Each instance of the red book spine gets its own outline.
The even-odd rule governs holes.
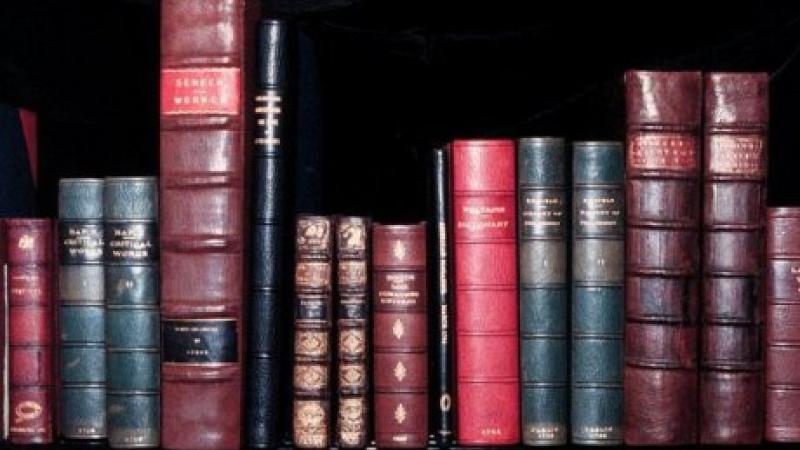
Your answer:
[[[258,14],[256,0],[163,0],[161,4],[161,59],[160,204],[162,331],[162,446],[167,449],[237,449],[241,446],[242,407],[244,260],[246,232],[245,209],[245,165],[249,135],[249,97],[244,90],[254,82],[252,43]]]
[[[766,230],[765,317],[766,328],[765,339],[765,440],[775,442],[800,442],[800,397],[800,208],[770,208],[767,212]]]
[[[7,224],[6,246],[8,267],[7,271],[9,307],[9,384],[10,388],[9,411],[9,440],[15,444],[46,444],[53,442],[53,382],[52,369],[53,343],[52,324],[53,308],[51,284],[52,272],[52,225],[50,219],[8,219]]]
[[[452,145],[452,205],[453,211],[455,311],[456,317],[457,437],[459,442],[468,445],[497,445],[518,443],[520,439],[518,289],[517,273],[515,145],[513,140],[455,140]]]
[[[625,74],[627,121],[626,189],[626,304],[624,394],[624,442],[631,445],[667,445],[694,444],[697,439],[697,401],[698,391],[697,346],[698,287],[700,252],[699,228],[700,222],[700,155],[699,128],[701,116],[701,76],[699,72],[665,72],[631,71]]]
[[[767,156],[766,138],[768,118],[768,77],[766,73],[712,73],[705,76],[705,104],[703,278],[700,396],[700,442],[706,444],[756,444],[761,442],[763,423],[761,324],[761,292],[762,242],[766,197],[765,185]]]

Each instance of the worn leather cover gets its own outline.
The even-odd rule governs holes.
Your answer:
[[[764,436],[767,441],[778,442],[800,442],[800,411],[797,406],[800,402],[800,277],[800,208],[768,208],[766,218],[765,320],[766,324],[765,343],[765,425]]]
[[[569,203],[566,172],[567,153],[563,138],[541,137],[521,138],[517,143],[518,156],[519,284],[521,382],[522,440],[525,445],[557,445],[566,443],[568,435],[568,367],[569,353],[568,330],[568,246]]]
[[[768,75],[764,73],[710,73],[705,75],[705,95],[703,256],[703,277],[700,396],[700,442],[708,444],[756,444],[761,441],[763,425],[761,326],[761,294],[762,237],[765,219],[767,150],[766,139],[768,119]]]
[[[104,276],[103,257],[103,179],[61,179],[59,185],[58,213],[59,217],[58,244],[59,249],[60,343],[60,432],[64,438],[86,440],[104,439],[106,435],[106,381]]]
[[[336,425],[336,442],[340,448],[364,448],[367,444],[367,435],[371,416],[368,397],[369,379],[367,362],[368,354],[367,325],[369,314],[369,272],[368,268],[370,228],[370,220],[364,217],[344,216],[336,219],[337,315],[337,367],[338,411]]]
[[[106,317],[107,398],[108,446],[115,448],[157,447],[160,442],[160,346],[158,251],[157,219],[158,215],[158,183],[156,177],[110,177],[105,179],[104,200],[104,242]]]
[[[331,416],[331,360],[333,344],[332,339],[332,306],[334,227],[331,217],[300,215],[296,222],[294,293],[295,299],[293,393],[293,437],[295,448],[327,448],[330,442]]]
[[[491,445],[514,444],[520,442],[519,379],[519,345],[517,275],[515,143],[511,140],[457,140],[452,143],[451,157],[454,260],[454,288],[456,315],[456,332],[457,421],[456,436],[459,443],[467,445]]]
[[[625,231],[624,148],[622,142],[602,141],[583,141],[573,143],[572,254],[572,328],[571,439],[573,443],[593,445],[617,445],[622,444],[624,340],[624,235]]]
[[[255,73],[253,46],[259,2],[252,0],[163,0],[161,4],[161,75],[160,194],[161,286],[163,347],[162,372],[162,446],[173,450],[238,449],[241,445],[243,398],[242,367],[245,331],[243,325],[246,223],[245,213],[245,168],[251,136],[249,118],[253,100],[245,91],[254,83]]]
[[[52,325],[53,305],[52,292],[53,258],[52,223],[50,219],[6,219],[7,274],[9,307],[8,319],[9,357],[9,441],[14,444],[48,444],[54,441],[53,418],[53,329]]]
[[[249,446],[263,448],[277,445],[279,438],[278,425],[280,406],[279,384],[281,348],[290,343],[282,338],[287,330],[280,320],[288,306],[285,279],[286,250],[285,245],[287,233],[286,226],[287,153],[290,149],[285,117],[288,101],[288,24],[281,20],[270,19],[259,22],[258,45],[258,74],[255,98],[255,131],[252,183],[251,269],[248,332],[246,406],[246,438]]]
[[[423,448],[428,441],[428,347],[426,222],[409,225],[394,225],[374,224],[373,229],[373,294],[374,316],[373,336],[374,348],[374,408],[375,442],[379,448]]]
[[[697,441],[697,402],[698,392],[697,347],[700,201],[700,146],[698,132],[701,116],[701,76],[699,72],[664,72],[630,71],[625,74],[627,122],[626,189],[626,306],[624,400],[624,442],[631,445],[667,445],[692,444]]]
[[[432,430],[434,441],[439,445],[450,445],[454,439],[453,426],[454,411],[453,406],[454,389],[452,318],[451,262],[452,226],[450,211],[450,158],[448,146],[432,150],[431,175],[431,220],[428,224],[429,265],[432,275],[429,280],[429,292],[434,300],[435,308],[429,318],[432,332],[429,337],[429,344],[433,356],[429,365],[434,392],[431,396]]]

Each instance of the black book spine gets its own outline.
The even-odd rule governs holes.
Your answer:
[[[285,115],[287,87],[287,68],[288,30],[285,21],[268,19],[260,22],[258,41],[259,67],[258,85],[255,100],[255,131],[252,193],[253,203],[251,274],[246,391],[246,438],[249,446],[259,448],[276,446],[279,441],[278,425],[279,415],[279,390],[280,344],[287,345],[289,341],[282,338],[280,331],[288,329],[280,324],[280,318],[284,316],[281,306],[289,304],[284,283],[286,227],[286,179],[287,155]]]
[[[97,440],[106,438],[106,380],[104,276],[103,253],[103,179],[62,179],[59,185],[59,240],[60,358],[60,434],[68,440]]]
[[[624,163],[624,149],[620,142],[583,141],[574,143],[573,159],[572,322],[572,341],[571,430],[572,442],[583,445],[622,445],[623,362],[624,288],[624,220],[625,216]]]
[[[430,347],[434,352],[433,368],[431,372],[435,378],[435,395],[431,396],[433,412],[434,442],[438,445],[448,445],[453,442],[452,405],[452,345],[453,341],[451,333],[452,297],[449,284],[450,272],[450,234],[449,200],[450,196],[449,153],[447,148],[436,148],[433,152],[432,171],[432,218],[430,222],[431,254],[436,260],[430,265],[434,272],[431,278],[432,289],[437,309],[431,316],[433,320],[432,342]]]

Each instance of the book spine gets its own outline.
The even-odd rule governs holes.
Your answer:
[[[242,0],[165,0],[161,2],[160,131],[160,205],[159,228],[160,244],[162,347],[161,445],[168,450],[233,450],[241,447],[243,424],[244,293],[246,276],[245,250],[249,236],[245,218],[246,184],[245,166],[252,137],[247,112],[252,110],[253,97],[246,95],[255,78],[254,52],[245,51],[253,47],[259,2]]]
[[[771,442],[792,443],[800,442],[800,411],[797,407],[800,402],[800,373],[797,369],[800,358],[800,295],[800,215],[800,208],[769,208],[766,215],[765,316],[766,325],[765,342],[765,422],[764,439]]]
[[[624,338],[624,265],[625,233],[624,146],[618,142],[583,141],[573,144],[572,289],[571,438],[574,443],[590,445],[622,445]]]
[[[361,217],[339,217],[336,222],[337,281],[338,291],[337,305],[338,309],[337,325],[338,359],[338,398],[337,433],[336,438],[339,448],[364,448],[367,444],[367,434],[369,421],[368,396],[369,381],[367,362],[368,346],[367,333],[369,284],[368,279],[368,269],[370,224],[368,219]]]
[[[0,289],[1,287],[0,296],[2,316],[0,319],[0,440],[4,441],[8,439],[9,417],[8,405],[10,401],[9,397],[10,393],[9,378],[10,373],[9,360],[9,302],[7,273],[6,224],[5,220],[0,219]]]
[[[699,255],[700,145],[698,136],[701,108],[701,75],[697,72],[661,72],[629,71],[625,76],[627,119],[626,186],[626,301],[624,395],[624,442],[631,445],[665,445],[694,444],[697,440],[698,379],[697,364],[697,335]]]
[[[107,411],[109,447],[114,448],[158,447],[160,441],[160,325],[158,295],[158,244],[157,221],[158,208],[157,195],[158,186],[156,178],[146,177],[130,178],[110,177],[105,179],[104,200],[104,246],[106,313],[106,355],[108,376]]]
[[[434,419],[434,441],[439,445],[450,445],[453,441],[452,395],[454,395],[452,386],[453,372],[452,364],[453,354],[452,350],[453,342],[451,329],[452,307],[452,297],[450,285],[450,246],[451,242],[450,195],[449,150],[445,148],[438,148],[433,150],[432,179],[433,219],[429,226],[428,236],[430,241],[432,278],[430,292],[436,296],[436,310],[432,315],[433,330],[430,347],[435,356],[431,366],[435,381],[436,391],[432,398],[432,411],[436,412]]]
[[[520,331],[522,438],[524,445],[557,445],[566,443],[568,427],[568,284],[567,250],[569,206],[565,172],[565,144],[562,138],[534,138],[522,138],[518,142],[518,183],[519,275]]]
[[[456,316],[457,438],[459,442],[468,445],[491,445],[516,444],[520,441],[519,376],[519,346],[517,274],[515,144],[512,140],[457,140],[452,143],[452,191],[454,259],[454,288]]]
[[[295,448],[327,448],[330,442],[331,409],[330,394],[331,335],[332,321],[332,264],[334,233],[332,220],[327,217],[302,215],[297,219],[295,249],[295,321],[293,387],[293,437]]]
[[[767,102],[768,76],[764,73],[709,73],[705,77],[704,202],[702,329],[700,363],[700,442],[706,444],[759,444],[762,438],[763,422],[761,323],[761,291],[762,241],[766,200],[766,172],[768,108]]]
[[[251,447],[274,447],[278,442],[280,353],[279,348],[284,329],[280,323],[287,293],[283,280],[285,271],[286,208],[288,131],[285,121],[288,94],[287,79],[288,25],[285,21],[270,19],[260,21],[258,40],[258,74],[255,98],[256,135],[254,142],[252,201],[253,206],[250,296],[248,329],[246,421],[247,441]]]
[[[9,338],[9,441],[14,444],[48,444],[53,442],[53,374],[51,365],[53,357],[52,300],[52,222],[48,219],[7,219],[6,247],[8,258]]]
[[[374,381],[375,385],[374,404],[375,441],[379,448],[422,448],[426,446],[428,435],[428,391],[427,280],[426,223],[410,225],[385,225],[375,224],[373,228],[373,278],[374,282],[373,301],[375,314],[373,331],[374,353]]]
[[[103,179],[61,179],[59,186],[59,282],[61,347],[60,352],[61,367],[60,372],[60,431],[65,439],[91,440],[105,439],[107,435],[106,420],[105,306],[103,252]]]

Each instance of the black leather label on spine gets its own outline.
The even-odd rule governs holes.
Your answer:
[[[84,264],[101,263],[103,259],[103,224],[99,221],[71,221],[61,220],[59,223],[59,257],[61,264]]]
[[[365,299],[361,298],[342,298],[339,304],[338,311],[338,318],[346,320],[363,320],[367,318],[367,308]]]
[[[106,245],[105,250],[105,260],[109,262],[129,262],[133,261],[154,262],[158,260],[158,242],[157,225],[152,222],[131,222],[127,223],[106,223],[104,228]]]
[[[603,235],[619,236],[624,234],[624,189],[602,188],[592,188],[590,189],[575,189],[573,194],[575,211],[574,224],[574,233],[580,236]]]
[[[163,320],[163,361],[169,363],[205,364],[234,363],[238,361],[237,340],[238,331],[236,321],[229,319],[207,319],[203,320]]]
[[[565,215],[566,195],[564,189],[530,189],[520,190],[520,210],[521,232],[522,238],[553,237],[563,237],[565,233]]]
[[[324,297],[298,297],[296,316],[297,320],[320,320],[324,321],[329,319],[328,300]]]

